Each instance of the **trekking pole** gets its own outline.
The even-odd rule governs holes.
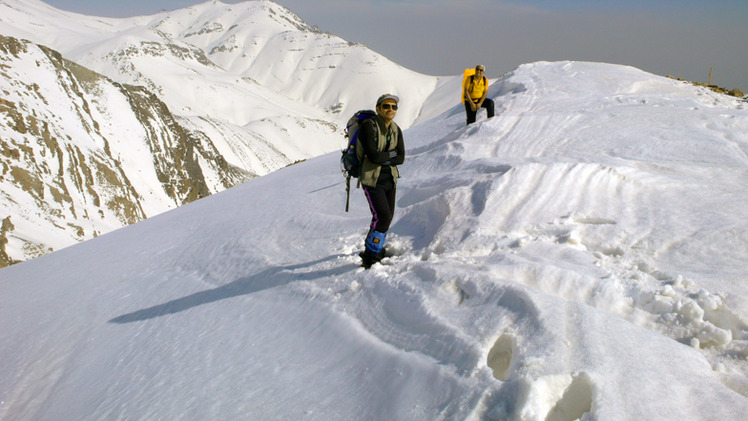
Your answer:
[[[346,204],[345,211],[347,212],[349,211],[349,207],[350,187],[350,175],[346,177]]]

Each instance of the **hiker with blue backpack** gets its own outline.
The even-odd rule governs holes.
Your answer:
[[[342,163],[347,176],[348,189],[351,176],[358,177],[371,211],[372,217],[368,233],[365,239],[365,250],[359,254],[362,259],[362,266],[367,268],[385,258],[385,240],[395,211],[396,186],[399,175],[397,165],[404,163],[405,153],[403,133],[394,121],[398,108],[399,98],[391,94],[386,94],[379,97],[376,103],[376,114],[369,111],[359,111],[350,120],[347,128],[350,141],[347,151],[343,151]]]
[[[467,126],[475,122],[477,113],[480,108],[486,108],[487,112],[487,118],[494,117],[494,104],[492,100],[486,97],[488,89],[488,79],[484,76],[485,68],[483,65],[477,65],[472,73],[467,71],[471,69],[466,70],[465,77],[463,80],[463,92],[462,99],[465,106],[467,117]]]

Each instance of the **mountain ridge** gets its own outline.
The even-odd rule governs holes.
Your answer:
[[[403,127],[443,111],[453,105],[440,99],[427,101],[438,90],[457,88],[458,80],[419,75],[395,64],[360,45],[352,44],[308,25],[289,10],[270,1],[260,0],[228,5],[215,0],[179,10],[125,19],[91,17],[58,10],[37,0],[1,0],[0,5],[0,35],[27,38],[54,59],[58,69],[47,75],[41,74],[30,56],[27,62],[5,57],[6,66],[14,63],[7,76],[2,100],[16,109],[27,99],[25,115],[12,117],[3,139],[14,152],[24,143],[41,144],[33,159],[40,161],[50,156],[63,160],[55,168],[66,166],[91,178],[117,180],[115,189],[125,189],[110,205],[120,216],[100,216],[98,199],[84,199],[89,193],[86,188],[76,189],[82,197],[74,212],[67,204],[67,184],[63,187],[34,165],[15,161],[22,157],[9,149],[5,154],[4,196],[9,200],[2,217],[12,216],[3,235],[5,264],[24,260],[99,234],[260,176],[289,164],[340,148],[346,115],[359,108],[371,108],[371,102],[385,90],[397,91],[404,99],[399,119]],[[98,152],[88,156],[108,156],[106,165],[88,165],[76,152],[64,159],[53,149],[43,151],[44,133],[18,133],[19,123],[37,110],[47,110],[46,125],[57,125],[56,139],[68,139],[70,145],[95,137]],[[50,94],[57,100],[30,99],[25,92],[56,83],[52,73],[67,71],[70,86],[88,86],[90,77],[111,86],[84,93],[91,96],[83,100],[75,89]],[[60,101],[68,101],[83,114],[96,111],[89,103],[108,110],[79,127],[64,129],[65,123],[52,115],[63,113],[67,105]],[[131,104],[120,110],[103,103],[109,99],[95,97],[97,92],[119,90],[118,100]],[[137,138],[149,140],[137,151],[130,150],[127,143],[139,144]],[[96,132],[102,126],[110,126],[105,137]],[[25,184],[20,179],[33,179],[34,189]],[[76,169],[77,163],[87,164],[86,169]],[[132,128],[117,121],[132,121]],[[158,130],[150,124],[160,119]],[[5,105],[6,113],[18,112]],[[38,233],[43,225],[49,234]],[[139,153],[149,149],[152,157]],[[59,198],[47,205],[50,196]]]
[[[5,220],[9,223],[3,233],[3,241],[7,263],[19,260],[19,250],[30,256],[66,245],[64,233],[77,240],[92,238],[115,227],[130,224],[162,211],[197,199],[253,178],[252,174],[218,159],[220,155],[212,145],[180,126],[165,104],[145,88],[113,82],[105,77],[67,60],[52,49],[0,35],[0,45],[3,98],[0,104],[8,120],[0,125],[2,156],[2,176]],[[13,71],[32,61],[36,63],[35,78]],[[122,121],[130,122],[129,130],[137,135],[124,138],[118,136]],[[66,111],[58,107],[61,100],[71,105]],[[209,177],[202,173],[210,169]]]

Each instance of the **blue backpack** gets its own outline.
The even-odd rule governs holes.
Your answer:
[[[345,135],[348,140],[346,148],[342,151],[341,164],[341,170],[349,183],[350,177],[357,178],[360,176],[361,168],[361,163],[358,156],[358,138],[360,125],[365,120],[376,117],[376,113],[371,110],[362,110],[357,112],[348,120],[345,132]]]
[[[360,110],[353,115],[347,123],[345,135],[348,140],[346,148],[342,151],[341,164],[341,169],[346,179],[346,212],[349,212],[350,186],[350,177],[357,178],[361,175],[361,166],[362,160],[360,160],[358,150],[360,147],[360,142],[358,142],[359,132],[360,126],[363,121],[375,117],[376,113],[371,110]]]

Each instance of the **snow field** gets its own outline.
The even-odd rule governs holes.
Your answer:
[[[339,152],[312,159],[80,245],[2,271],[4,292],[0,296],[0,342],[13,344],[1,351],[0,418],[58,419],[61,414],[79,419],[124,418],[212,419],[240,417],[298,419],[638,420],[737,419],[748,410],[746,347],[748,336],[745,164],[746,114],[743,104],[630,68],[599,64],[566,62],[526,64],[494,85],[492,95],[501,113],[466,129],[460,105],[405,133],[407,157],[401,168],[396,217],[388,238],[389,256],[369,270],[360,269],[358,256],[370,215],[360,190],[351,190],[351,213],[344,213],[344,186],[338,170]]]

